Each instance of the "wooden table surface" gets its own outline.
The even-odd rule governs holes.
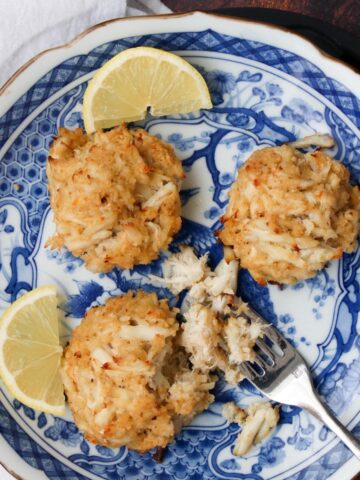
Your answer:
[[[164,3],[175,12],[182,12],[192,10],[208,10],[218,8],[245,7],[257,7],[277,9],[302,14],[322,20],[332,24],[360,37],[360,0],[163,0]]]

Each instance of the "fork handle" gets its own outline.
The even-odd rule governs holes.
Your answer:
[[[306,409],[322,422],[338,436],[341,441],[345,444],[356,457],[360,460],[360,443],[337,419],[323,404],[315,391],[308,372],[306,372],[305,377],[307,377],[307,384],[300,395],[297,404],[298,406]],[[303,380],[305,375],[301,375]],[[308,387],[310,383],[311,388]]]
[[[360,460],[360,442],[338,421],[336,417],[332,415],[319,399],[314,391],[314,398],[311,405],[304,405],[304,409],[305,408],[317,418],[321,421],[338,436],[341,441],[345,444],[356,457]]]

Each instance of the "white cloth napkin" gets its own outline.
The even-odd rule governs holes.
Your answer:
[[[165,13],[172,12],[159,0],[0,0],[0,86],[5,83],[12,74],[27,61],[41,51],[67,42],[89,27],[97,23],[118,17]]]
[[[19,68],[32,57],[43,50],[66,43],[89,27],[103,21],[119,17],[166,13],[172,12],[159,0],[0,0],[0,87]],[[0,464],[0,480],[15,480],[11,477]],[[43,473],[29,467],[39,480],[46,478]],[[8,465],[16,472],[16,465]]]

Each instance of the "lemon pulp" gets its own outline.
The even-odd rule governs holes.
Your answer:
[[[31,408],[59,415],[63,414],[65,409],[65,403],[62,380],[60,374],[60,366],[62,351],[59,340],[59,327],[56,288],[52,286],[44,286],[33,290],[22,296],[7,309],[0,320],[0,375],[3,381],[12,394],[20,401]]]
[[[83,114],[86,131],[90,133],[94,131],[119,125],[123,121],[133,121],[145,118],[148,109],[153,116],[172,115],[191,112],[199,109],[212,107],[209,91],[205,81],[199,72],[195,68],[182,58],[174,54],[150,47],[137,47],[123,51],[104,64],[97,72],[89,84],[84,95]]]

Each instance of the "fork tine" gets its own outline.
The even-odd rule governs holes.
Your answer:
[[[258,338],[255,343],[256,345],[259,349],[269,360],[272,366],[273,365],[275,364],[275,358],[274,353],[271,349],[265,342],[263,339],[259,338]]]
[[[266,329],[265,334],[277,347],[284,352],[288,347],[292,348],[285,338],[274,328],[269,324]]]
[[[258,355],[257,355],[254,360],[253,363],[256,364],[259,370],[257,373],[257,376],[261,376],[265,375],[267,370],[269,367],[263,359]]]
[[[268,322],[260,315],[254,310],[248,306],[248,310],[245,315],[250,321],[254,321],[260,323],[264,325],[264,337],[267,336],[273,344],[278,346],[280,350],[284,351],[287,347],[293,348],[281,334]]]
[[[239,368],[241,372],[244,376],[250,380],[255,380],[255,379],[258,375],[258,374],[250,363],[250,362],[245,361],[247,362],[242,362],[239,366]]]

